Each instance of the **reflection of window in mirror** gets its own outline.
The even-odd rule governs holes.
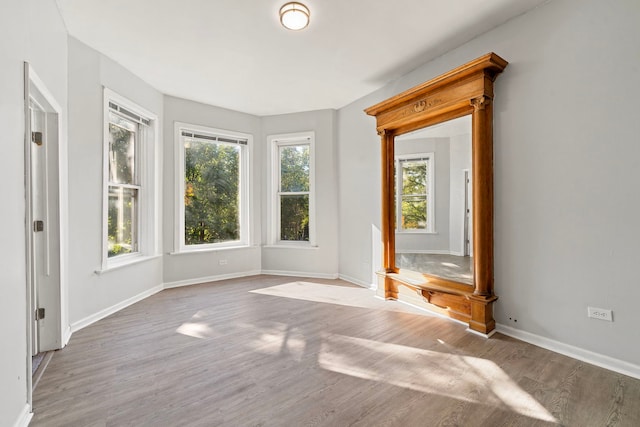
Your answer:
[[[396,223],[398,232],[434,232],[434,201],[433,197],[434,179],[433,171],[434,153],[417,153],[396,156]]]

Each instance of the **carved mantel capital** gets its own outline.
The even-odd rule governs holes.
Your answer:
[[[488,97],[483,95],[483,96],[478,97],[470,100],[470,103],[472,107],[473,105],[475,111],[482,110],[484,110],[487,105],[491,102],[491,98]]]
[[[383,128],[377,130],[377,134],[381,137],[383,137],[387,135],[389,131]]]

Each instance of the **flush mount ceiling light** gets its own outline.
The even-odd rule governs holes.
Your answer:
[[[301,3],[295,2],[290,2],[283,5],[280,9],[280,21],[285,28],[292,30],[301,30],[308,26],[310,18],[310,12],[308,8]]]

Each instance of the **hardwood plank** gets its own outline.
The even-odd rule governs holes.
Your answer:
[[[373,292],[341,281],[269,276],[257,276],[166,290],[75,333],[65,349],[54,354],[34,394],[34,416],[31,426],[414,426],[528,426],[571,425],[635,426],[640,424],[640,381],[565,357],[497,333],[490,340],[469,333],[464,326],[396,302],[375,299]]]

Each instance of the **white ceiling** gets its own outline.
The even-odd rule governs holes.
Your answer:
[[[278,10],[286,0],[57,0],[62,16],[71,35],[116,61],[163,93],[261,116],[329,108],[339,108],[381,87],[426,62],[521,13],[548,0],[302,0],[311,9],[311,22],[308,28],[297,32],[286,30],[279,23]]]

